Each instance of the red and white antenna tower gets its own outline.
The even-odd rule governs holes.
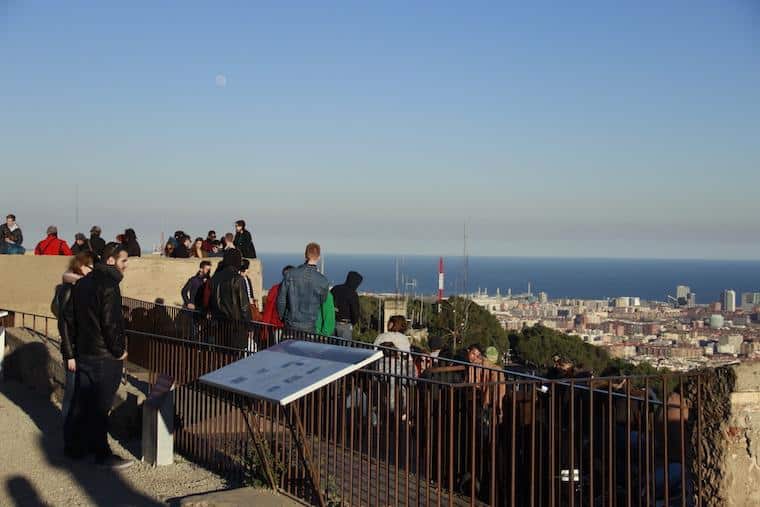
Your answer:
[[[440,257],[439,260],[438,286],[438,301],[439,305],[442,302],[444,294],[444,284],[445,280],[444,267],[444,261],[442,257]]]

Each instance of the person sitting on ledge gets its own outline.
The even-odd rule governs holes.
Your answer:
[[[35,255],[60,256],[69,256],[73,255],[66,242],[58,238],[58,231],[56,226],[51,225],[46,229],[47,237],[38,244],[35,249]]]

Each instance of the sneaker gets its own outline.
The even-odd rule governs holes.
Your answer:
[[[111,455],[104,459],[96,461],[97,467],[113,470],[122,470],[131,467],[136,463],[134,461],[125,459],[120,457],[116,455]]]

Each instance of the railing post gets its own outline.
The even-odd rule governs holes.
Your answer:
[[[0,325],[0,381],[4,380],[3,379],[3,366],[5,346],[5,327],[2,325]],[[3,319],[8,316],[8,311],[0,311],[0,319]]]

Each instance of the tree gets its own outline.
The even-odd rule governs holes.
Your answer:
[[[507,351],[508,345],[507,334],[497,319],[484,308],[467,298],[453,297],[441,303],[439,311],[431,310],[428,325],[430,334],[441,336],[453,352],[457,351],[472,344],[479,344],[483,349],[493,345],[501,352]]]

